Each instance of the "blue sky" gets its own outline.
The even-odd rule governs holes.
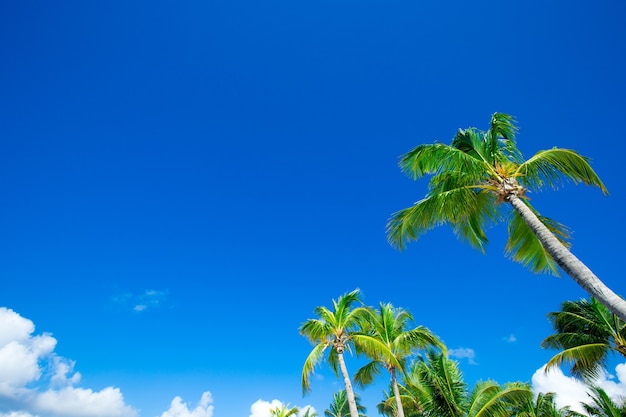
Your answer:
[[[4,369],[5,387],[0,389],[0,416],[19,410],[22,416],[71,416],[61,394],[70,396],[81,416],[263,416],[263,400],[313,406],[322,414],[340,383],[322,367],[308,397],[301,397],[300,371],[311,346],[296,331],[317,307],[359,286],[369,306],[384,301],[406,308],[454,349],[467,380],[529,381],[554,353],[538,346],[551,330],[545,314],[586,295],[567,277],[535,276],[503,257],[506,228],[493,227],[486,256],[457,241],[449,229],[435,229],[401,253],[387,245],[384,228],[389,215],[424,195],[426,184],[412,182],[397,169],[398,156],[423,142],[449,141],[459,127],[485,128],[493,111],[514,114],[520,125],[518,144],[524,155],[555,146],[574,149],[588,157],[612,194],[604,198],[598,190],[570,185],[530,196],[537,210],[572,227],[575,253],[617,293],[625,292],[621,267],[625,188],[619,171],[624,162],[619,150],[626,95],[625,4],[615,0],[592,5],[586,2],[404,1],[184,1],[37,2],[27,0],[0,4],[1,107],[0,205],[0,324],[5,327],[5,345],[23,349],[15,369]],[[372,416],[386,382],[360,392]],[[110,406],[91,414],[83,405],[94,397]]]

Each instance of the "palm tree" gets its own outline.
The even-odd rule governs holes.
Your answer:
[[[371,309],[366,310],[367,323],[366,324],[367,334],[371,339],[364,338],[362,347],[365,354],[373,360],[360,369],[355,376],[355,381],[362,386],[372,383],[375,376],[379,374],[381,367],[388,370],[391,380],[390,384],[395,397],[397,417],[405,417],[397,379],[397,371],[403,373],[406,360],[416,349],[433,348],[445,349],[444,345],[430,330],[422,325],[407,331],[407,325],[414,320],[409,312],[400,308],[395,308],[389,303],[385,304],[381,303],[378,312]]]
[[[270,409],[270,415],[273,417],[288,417],[294,415],[296,415],[299,411],[300,410],[296,407],[290,407],[289,405],[281,404],[282,405]]]
[[[568,362],[574,363],[571,369],[572,375],[588,380],[597,376],[605,366],[610,353],[616,353],[626,358],[626,324],[595,299],[590,300],[568,301],[562,303],[561,311],[551,312],[548,316],[556,333],[542,340],[541,346],[545,348],[554,348],[563,350],[548,362],[546,369]]]
[[[330,350],[327,361],[338,377],[340,371],[344,381],[351,417],[358,417],[358,410],[349,374],[344,359],[344,351],[350,348],[351,344],[359,342],[361,335],[357,332],[366,309],[362,306],[353,308],[354,305],[360,303],[360,291],[356,289],[351,292],[342,295],[336,300],[332,300],[333,306],[332,310],[320,305],[314,310],[318,318],[308,320],[301,325],[300,333],[311,341],[315,345],[304,363],[302,374],[302,388],[305,393],[310,390],[310,383],[309,378],[323,358],[326,350]]]
[[[421,416],[426,417],[509,417],[515,414],[522,404],[532,399],[532,391],[528,385],[519,382],[500,385],[493,381],[480,381],[469,391],[456,362],[448,359],[445,353],[438,353],[428,352],[426,356],[427,360],[420,360],[414,366],[407,380],[412,386],[412,390],[415,394],[422,408]]]
[[[514,209],[508,223],[509,238],[506,247],[507,254],[535,272],[550,272],[558,276],[557,264],[584,289],[626,322],[626,302],[609,289],[592,271],[570,252],[566,240],[569,236],[567,229],[561,224],[540,215],[528,202],[525,192],[547,186],[555,188],[566,180],[596,186],[605,194],[609,192],[591,167],[588,159],[569,149],[554,148],[538,152],[528,160],[523,160],[514,138],[517,129],[511,115],[496,113],[492,115],[490,128],[485,132],[473,128],[459,130],[450,145],[439,143],[420,145],[401,157],[400,168],[416,180],[431,174],[427,196],[410,207],[399,211],[391,216],[387,226],[388,241],[402,250],[404,242],[416,239],[422,234],[438,225],[450,224],[456,235],[467,241],[473,246],[484,251],[487,240],[485,228],[488,223],[505,219],[498,203],[508,203]]]
[[[333,394],[333,400],[328,408],[324,412],[325,417],[347,417],[351,416],[351,414],[347,398],[346,390],[342,390]],[[366,407],[360,404],[361,398],[355,393],[355,400],[358,413],[358,416],[365,417]]]
[[[581,402],[582,405],[589,417],[626,417],[626,402],[623,397],[618,403],[611,399],[603,389],[599,387],[592,387],[589,395],[591,399],[590,403]]]

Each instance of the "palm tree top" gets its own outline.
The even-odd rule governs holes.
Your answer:
[[[509,218],[509,237],[506,247],[506,254],[536,272],[548,272],[559,276],[556,261],[521,214],[522,209],[516,204],[526,206],[561,244],[568,246],[569,231],[564,225],[540,215],[529,203],[526,193],[545,187],[556,188],[565,182],[582,183],[598,187],[606,195],[608,191],[589,163],[589,159],[569,149],[554,148],[540,151],[525,161],[517,145],[515,137],[517,130],[514,117],[503,113],[494,113],[486,131],[475,128],[459,129],[449,145],[439,142],[419,145],[401,157],[399,163],[401,170],[415,180],[430,176],[427,194],[411,206],[392,214],[387,225],[387,237],[391,245],[401,250],[408,241],[417,240],[422,234],[440,225],[450,225],[456,235],[484,253],[488,242],[486,234],[488,226]],[[510,217],[506,217],[499,203],[509,202],[515,209]]]
[[[490,126],[487,132],[476,128],[459,129],[449,146],[439,142],[420,145],[400,157],[399,165],[402,171],[416,180],[428,175],[437,175],[452,171],[462,172],[479,187],[491,188],[498,185],[508,178],[515,178],[524,185],[524,189],[536,189],[546,185],[556,188],[567,180],[577,183],[598,186],[605,195],[608,191],[598,176],[589,166],[589,158],[581,156],[573,150],[556,148],[540,151],[525,162],[514,138],[518,130],[514,117],[504,113],[494,113],[491,118]]]

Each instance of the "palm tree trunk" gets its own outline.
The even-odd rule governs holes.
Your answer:
[[[605,306],[622,320],[626,322],[626,301],[616,294],[601,281],[598,277],[552,234],[549,230],[520,198],[515,195],[509,195],[507,199],[524,221],[531,229],[537,237],[545,249],[562,269],[579,285],[592,296]]]
[[[391,375],[391,381],[394,393],[396,403],[397,413],[397,417],[404,417],[404,412],[397,382],[395,368],[390,368],[389,371]]]
[[[343,353],[339,352],[337,355],[345,385],[346,391],[346,395],[349,407],[351,417],[359,417],[355,398],[349,375],[344,360]]]

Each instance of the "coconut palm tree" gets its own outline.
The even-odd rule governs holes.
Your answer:
[[[576,301],[567,301],[562,303],[561,311],[549,313],[548,317],[554,329],[555,333],[542,341],[541,346],[545,348],[554,348],[562,350],[548,362],[546,369],[568,362],[574,363],[571,369],[572,375],[588,380],[598,376],[600,371],[604,368],[611,353],[616,353],[626,358],[626,323],[620,319],[592,297],[590,301],[583,299]]]
[[[379,310],[367,309],[366,314],[367,321],[364,325],[367,334],[371,339],[364,338],[362,345],[363,353],[373,360],[360,369],[355,375],[355,381],[361,386],[372,383],[375,376],[380,373],[381,368],[385,368],[390,373],[391,385],[396,403],[395,409],[398,417],[405,417],[398,382],[398,371],[403,374],[406,361],[417,349],[434,348],[445,349],[444,344],[430,330],[423,326],[419,326],[409,330],[407,328],[408,324],[414,320],[411,314],[406,310],[399,308],[394,308],[393,305],[380,303]]]
[[[394,213],[387,224],[388,241],[401,250],[406,241],[415,240],[422,234],[438,225],[449,224],[457,235],[484,252],[487,242],[485,227],[489,223],[505,219],[498,203],[508,203],[513,209],[508,222],[508,240],[505,251],[511,258],[537,272],[549,272],[558,275],[557,264],[584,289],[626,322],[626,302],[605,285],[589,268],[570,252],[567,241],[568,231],[564,226],[539,214],[528,202],[526,192],[547,186],[555,188],[566,181],[596,186],[605,194],[609,192],[591,167],[588,159],[569,149],[554,148],[540,151],[527,160],[523,160],[514,138],[517,129],[511,115],[496,113],[492,115],[490,128],[486,131],[471,128],[458,131],[450,145],[439,143],[420,145],[401,157],[400,168],[416,180],[432,174],[427,195],[412,206]]]
[[[333,394],[333,399],[328,409],[327,408],[324,412],[325,417],[349,417],[351,415],[347,398],[346,390],[342,390]],[[366,407],[361,404],[361,400],[359,395],[355,393],[355,400],[358,413],[359,417],[365,417]]]
[[[289,417],[295,415],[300,411],[297,407],[290,407],[289,405],[281,404],[282,405],[270,409],[270,416],[275,417]]]
[[[422,417],[510,417],[515,414],[522,404],[532,399],[532,392],[529,385],[517,382],[500,385],[494,381],[479,381],[470,392],[458,367],[458,363],[447,358],[446,354],[429,352],[426,356],[427,360],[421,360],[416,363],[407,379],[422,408]]]
[[[310,390],[310,383],[309,378],[323,358],[326,351],[329,352],[327,361],[337,376],[341,373],[344,383],[351,417],[358,417],[358,411],[354,393],[344,358],[344,351],[349,350],[352,344],[358,344],[362,336],[358,331],[364,315],[367,308],[360,306],[354,307],[355,304],[360,304],[360,291],[356,289],[351,292],[342,295],[336,300],[332,300],[333,306],[332,310],[320,305],[314,310],[318,318],[308,320],[301,325],[300,333],[311,341],[315,345],[304,363],[302,374],[302,388],[305,393]]]

